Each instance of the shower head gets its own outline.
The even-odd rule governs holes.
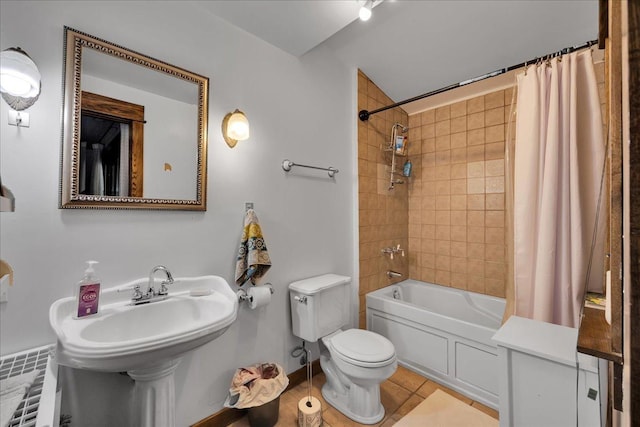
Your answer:
[[[395,122],[394,127],[398,127],[400,128],[402,133],[406,133],[409,129],[409,128],[405,126],[400,123],[396,123]]]

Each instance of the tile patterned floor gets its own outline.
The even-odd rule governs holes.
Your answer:
[[[381,400],[385,410],[385,418],[375,426],[386,427],[392,426],[438,388],[498,420],[498,412],[486,406],[472,400],[452,390],[427,379],[403,367],[399,366],[395,374],[381,385]],[[300,399],[307,395],[307,386],[306,382],[283,394],[280,399],[280,406],[279,419],[276,427],[297,427],[297,405]],[[313,386],[312,395],[318,398],[322,404],[324,427],[341,427],[364,426],[351,420],[326,403],[322,397],[320,390],[325,381],[325,377],[322,372],[313,377]],[[230,425],[229,427],[249,427],[248,419],[244,418]]]

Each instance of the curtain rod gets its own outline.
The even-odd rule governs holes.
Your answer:
[[[541,57],[537,57],[531,60],[523,62],[519,64],[497,70],[474,78],[457,83],[438,89],[395,103],[391,105],[379,108],[372,111],[364,110],[359,111],[358,117],[362,121],[367,121],[371,115],[394,108],[425,98],[476,82],[492,77],[497,76],[515,70],[537,62],[541,60],[553,58],[553,57],[570,53],[598,44],[598,40],[592,40],[578,46],[568,47],[553,53]]]

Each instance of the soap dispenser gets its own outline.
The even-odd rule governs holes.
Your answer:
[[[73,317],[77,319],[88,316],[93,315],[98,313],[100,289],[100,282],[95,275],[93,265],[99,263],[96,261],[87,261],[88,266],[84,273],[84,277],[78,283],[75,288],[76,310]]]

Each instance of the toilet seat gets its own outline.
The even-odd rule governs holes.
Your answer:
[[[376,333],[370,331],[358,329],[349,329],[349,330],[339,333],[331,337],[331,346],[335,352],[334,356],[339,358],[347,363],[362,367],[371,367],[371,368],[384,366],[394,362],[396,358],[394,346],[388,339]]]

